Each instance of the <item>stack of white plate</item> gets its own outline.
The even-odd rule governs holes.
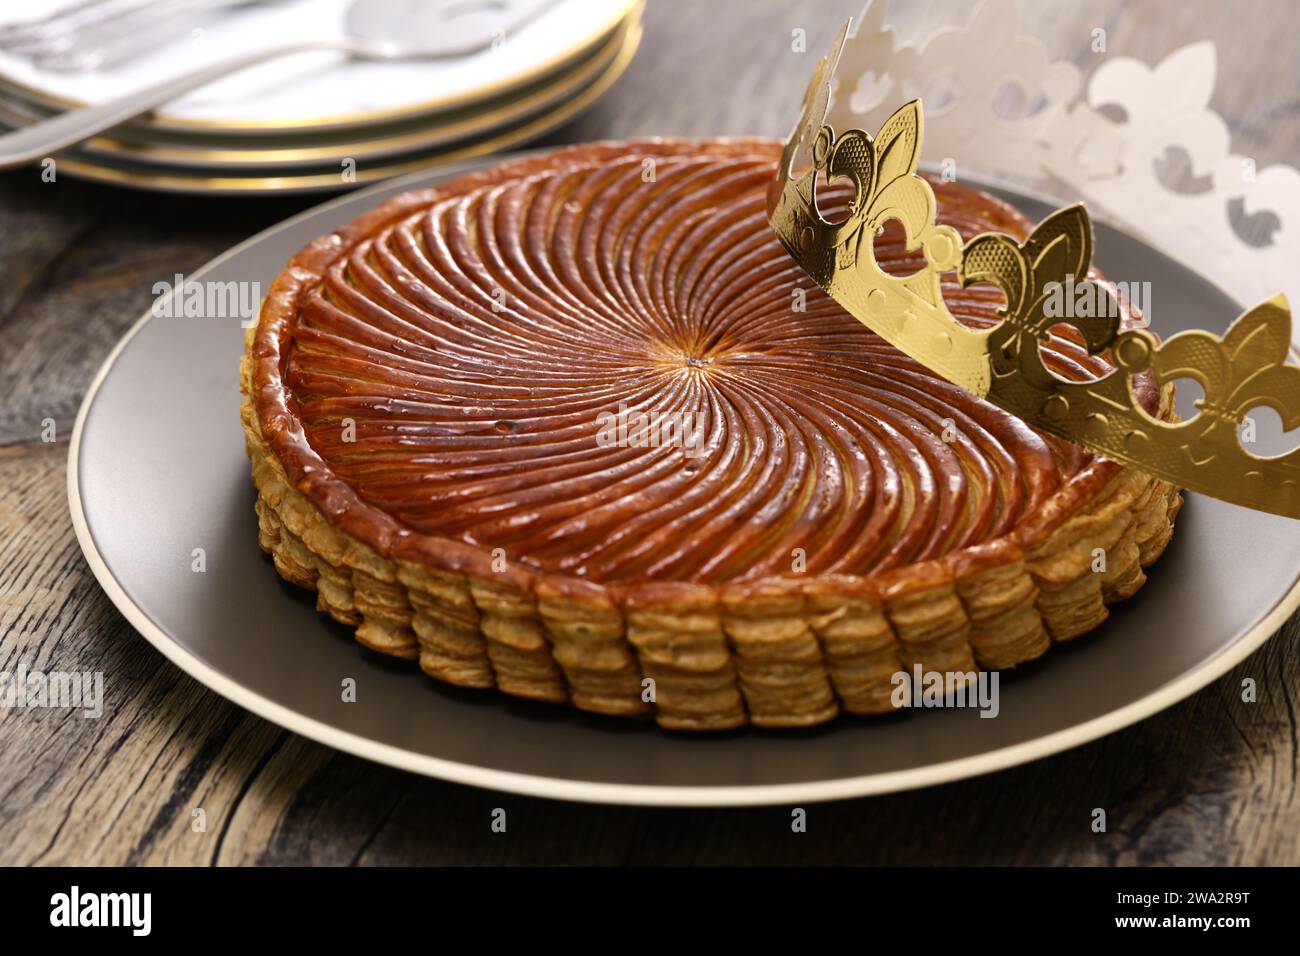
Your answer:
[[[497,152],[540,136],[566,122],[603,94],[629,65],[641,37],[641,0],[555,0],[529,21],[480,52],[446,60],[365,61],[330,52],[312,52],[283,57],[223,78],[56,157],[57,172],[139,188],[239,195],[267,190],[305,192],[343,189],[449,161]],[[176,16],[171,37],[112,67],[73,71],[39,64],[19,51],[0,49],[0,124],[16,128],[69,108],[100,103],[209,62],[266,46],[269,38],[289,39],[340,27],[350,0],[264,0],[213,10],[188,21]],[[22,20],[33,20],[68,6],[70,0],[29,0],[21,5]]]

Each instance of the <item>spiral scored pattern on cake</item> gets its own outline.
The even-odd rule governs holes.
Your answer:
[[[375,649],[415,658],[435,677],[615,713],[654,712],[665,726],[806,725],[848,711],[887,711],[894,672],[916,665],[945,672],[1014,664],[1101,623],[1106,602],[1132,593],[1168,540],[1179,499],[1174,489],[1039,433],[903,357],[826,297],[785,253],[765,222],[764,197],[780,148],[762,140],[596,144],[518,161],[395,200],[303,251],[271,290],[245,366],[246,420],[264,544],[284,576],[318,590],[320,605]],[[965,187],[935,182],[941,220],[968,236],[993,229],[1024,237],[1030,225],[1009,206]],[[1096,377],[1111,367],[1063,333],[1043,343],[1049,366],[1066,378]],[[952,314],[974,325],[995,323],[999,292],[949,283],[943,290]],[[903,274],[921,263],[889,229],[875,240],[878,262]],[[1148,380],[1137,383],[1148,409],[1170,415],[1169,398]],[[821,196],[832,213],[849,195],[832,184]]]

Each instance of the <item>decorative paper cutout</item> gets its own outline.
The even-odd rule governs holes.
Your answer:
[[[1097,211],[1211,278],[1241,301],[1257,301],[1280,291],[1300,302],[1300,171],[1282,164],[1256,169],[1251,159],[1232,153],[1227,125],[1208,105],[1215,84],[1216,56],[1212,41],[1187,45],[1153,67],[1133,58],[1105,54],[1086,80],[1072,63],[1052,61],[1040,41],[1022,33],[1017,0],[983,0],[965,25],[938,30],[919,45],[904,44],[886,24],[887,0],[869,1],[845,49],[826,121],[836,130],[878,128],[902,101],[920,96],[926,105],[926,160],[939,163],[952,158],[960,168],[991,173],[1081,196]],[[1205,190],[1194,194],[1173,190],[1160,180],[1155,169],[1172,147],[1184,150]],[[1280,222],[1267,245],[1252,246],[1240,237],[1231,220],[1236,206],[1244,217],[1269,212]],[[994,106],[1009,81],[1021,86],[1024,114],[1009,118]],[[1119,109],[1122,121],[1107,116]]]
[[[1093,237],[1088,213],[1081,203],[1059,210],[1041,222],[1024,242],[996,232],[977,235],[963,245],[955,229],[937,224],[934,191],[915,169],[924,138],[920,102],[913,100],[886,119],[876,135],[827,123],[835,73],[848,34],[847,26],[833,51],[817,64],[797,123],[767,196],[768,218],[784,246],[812,278],[853,315],[893,345],[956,384],[1044,430],[1173,483],[1252,508],[1300,518],[1300,449],[1276,458],[1257,457],[1241,447],[1241,427],[1252,409],[1264,405],[1276,411],[1287,430],[1300,426],[1300,367],[1285,365],[1292,326],[1285,297],[1277,295],[1243,314],[1222,338],[1197,330],[1183,332],[1162,343],[1146,328],[1122,328],[1118,307],[1080,316],[1055,314],[1047,305],[1055,291],[1089,273]],[[1118,368],[1092,381],[1065,381],[1045,367],[1039,343],[1056,325],[1072,325],[1091,354],[1109,351]],[[1162,421],[1147,412],[1134,394],[1131,377],[1151,370],[1161,385],[1180,378],[1194,378],[1205,390],[1196,415],[1183,422]],[[1007,300],[998,324],[984,329],[967,326],[951,315],[941,294],[940,275],[954,270],[963,285],[982,283],[998,285]],[[911,276],[891,276],[875,262],[874,238],[890,220],[902,225],[909,249],[922,251],[926,265]],[[845,179],[855,187],[846,218],[832,222],[818,208],[818,182]]]

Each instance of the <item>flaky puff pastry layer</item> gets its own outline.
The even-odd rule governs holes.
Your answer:
[[[284,579],[317,592],[317,608],[354,629],[358,641],[374,651],[416,661],[427,675],[463,687],[488,688],[604,714],[653,717],[666,729],[727,729],[747,723],[765,727],[801,727],[825,722],[840,712],[875,714],[892,711],[893,675],[920,665],[924,671],[967,673],[983,668],[1006,668],[1040,657],[1053,643],[1082,635],[1107,619],[1107,604],[1133,595],[1146,581],[1144,570],[1166,549],[1182,498],[1170,484],[1119,468],[1095,496],[1029,548],[1005,539],[956,556],[869,577],[817,576],[713,587],[669,582],[625,590],[510,572],[484,574],[387,557],[333,525],[290,481],[265,443],[252,402],[244,400],[242,418],[255,487],[260,544]],[[245,359],[241,378],[247,395],[251,363]],[[1105,555],[1105,572],[1095,571],[1098,553]]]

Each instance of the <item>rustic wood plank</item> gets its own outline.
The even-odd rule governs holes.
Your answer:
[[[690,811],[592,807],[499,794],[418,777],[342,755],[281,730],[225,702],[171,666],[131,629],[104,597],[80,556],[67,515],[64,488],[68,432],[86,383],[118,337],[152,301],[152,282],[191,270],[248,235],[314,203],[312,199],[277,198],[246,202],[150,196],[62,179],[52,185],[28,171],[0,175],[0,667],[102,670],[108,706],[98,721],[61,711],[0,711],[0,863],[392,864],[397,863],[878,863],[1271,864],[1300,862],[1296,694],[1300,684],[1300,619],[1224,678],[1177,706],[1133,728],[1062,755],[980,779],[879,798],[810,806],[808,833],[791,834],[789,808]],[[857,0],[694,3],[658,0],[650,5],[644,51],[608,97],[548,141],[656,135],[786,134],[812,63]],[[1084,61],[1091,28],[1106,27],[1110,46],[1156,60],[1186,42],[1210,36],[1220,47],[1220,77],[1213,105],[1231,119],[1235,147],[1260,163],[1295,160],[1300,131],[1293,62],[1256,52],[1300,24],[1300,11],[1268,0],[1226,4],[1149,0],[1142,4],[1051,2],[1027,4],[1026,22],[1057,55]],[[968,15],[956,0],[915,0],[895,12],[903,32]],[[808,30],[808,55],[789,50],[790,29]],[[1258,681],[1259,701],[1243,703],[1239,687],[1246,676]],[[1089,829],[1095,807],[1108,811],[1107,833]],[[490,831],[491,812],[507,810],[507,833]],[[45,417],[56,420],[57,442],[39,440]],[[204,830],[193,828],[197,809],[204,810]]]

